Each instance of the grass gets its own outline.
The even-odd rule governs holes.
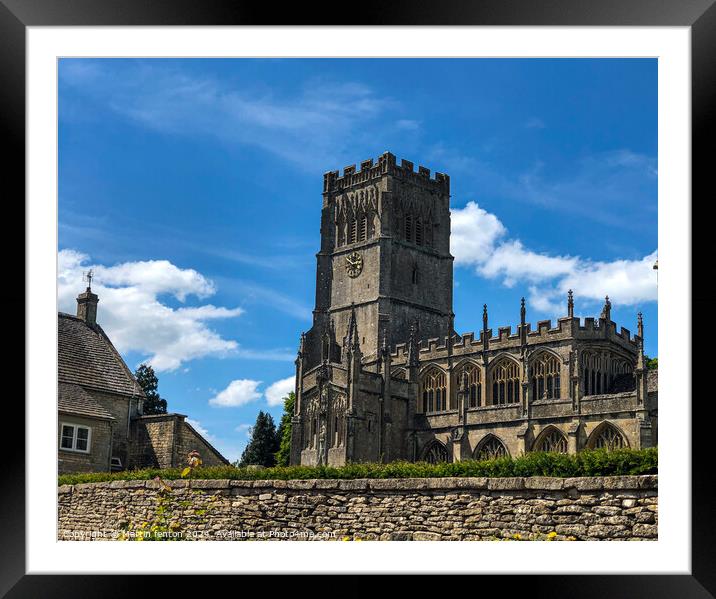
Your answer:
[[[339,467],[319,466],[315,467],[301,466],[277,467],[262,469],[251,469],[228,466],[198,468],[191,473],[190,478],[199,479],[265,480],[318,479],[399,478],[484,477],[516,477],[539,476],[566,477],[657,474],[658,462],[657,447],[642,450],[624,449],[609,451],[602,449],[582,451],[575,455],[536,452],[513,458],[503,458],[485,461],[468,461],[436,464],[404,462],[394,462],[386,464],[372,463],[355,463]],[[67,474],[59,475],[58,485],[121,480],[150,480],[158,476],[166,480],[181,479],[181,468],[166,469],[146,469],[130,471]]]

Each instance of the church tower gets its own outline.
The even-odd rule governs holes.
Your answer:
[[[418,325],[418,339],[443,338],[452,333],[453,258],[449,250],[450,224],[449,204],[450,200],[449,176],[438,172],[431,178],[429,169],[420,166],[416,173],[412,162],[402,160],[399,166],[393,153],[385,152],[374,165],[373,159],[362,162],[357,172],[355,166],[346,167],[340,177],[338,171],[325,173],[324,178],[320,250],[317,256],[317,280],[313,330],[319,334],[332,326],[341,336],[346,330],[351,312],[355,311],[360,346],[366,367],[373,369],[378,359],[383,338],[390,345],[409,340],[411,327]],[[321,359],[317,353],[310,358]]]
[[[390,437],[399,428],[390,413],[391,396],[383,375],[389,345],[445,337],[453,334],[452,290],[453,286],[453,259],[449,250],[450,226],[450,197],[449,176],[438,172],[431,178],[430,170],[402,159],[399,166],[394,155],[387,151],[377,159],[363,161],[357,171],[355,165],[324,174],[321,225],[321,245],[317,257],[316,297],[312,328],[302,336],[296,366],[296,400],[292,444],[292,463],[344,463],[348,461],[375,461],[387,458]],[[380,393],[364,394],[364,388],[383,389]]]

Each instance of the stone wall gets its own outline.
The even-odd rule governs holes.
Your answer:
[[[110,449],[112,445],[113,431],[113,423],[109,420],[90,418],[60,412],[58,419],[58,437],[57,441],[58,453],[58,473],[106,471],[110,471]],[[90,429],[90,436],[89,451],[85,452],[63,449],[61,445],[62,424],[69,424],[85,426]]]
[[[187,456],[190,451],[195,450],[199,452],[205,466],[228,465],[229,462],[192,427],[187,423],[184,414],[147,415],[132,420],[131,468],[145,468],[149,467],[162,468],[182,467],[187,465]]]
[[[258,481],[200,480],[167,481],[172,491],[162,494],[156,481],[119,481],[62,486],[58,490],[59,540],[114,539],[123,530],[155,519],[160,496],[170,520],[177,523],[174,534],[188,540],[310,540],[356,538],[367,540],[491,540],[518,535],[523,539],[588,540],[656,540],[658,519],[657,475],[586,478],[465,478]]]

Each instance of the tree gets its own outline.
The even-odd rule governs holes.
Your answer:
[[[239,461],[239,466],[242,467],[248,465],[261,465],[267,467],[275,466],[275,454],[279,448],[279,440],[275,424],[271,415],[260,411],[257,417],[255,425],[250,430],[251,438]]]
[[[658,357],[652,358],[645,354],[644,357],[646,366],[648,370],[657,370],[658,368]]]
[[[281,419],[278,430],[279,448],[275,456],[276,460],[276,465],[281,466],[288,466],[290,462],[291,434],[292,434],[292,419],[294,410],[295,398],[295,392],[290,392],[284,399],[284,412]]]
[[[158,380],[151,365],[141,364],[135,372],[135,377],[138,383],[143,390],[146,397],[143,408],[143,413],[148,415],[155,414],[167,414],[167,401],[161,398],[157,391],[158,385]]]

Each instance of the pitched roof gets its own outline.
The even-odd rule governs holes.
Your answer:
[[[105,408],[86,391],[78,385],[60,382],[58,386],[58,411],[68,413],[89,417],[114,420],[112,414]]]
[[[143,391],[120,355],[99,325],[89,325],[80,318],[61,312],[58,315],[58,379],[60,383],[68,383],[126,395],[143,395]]]

